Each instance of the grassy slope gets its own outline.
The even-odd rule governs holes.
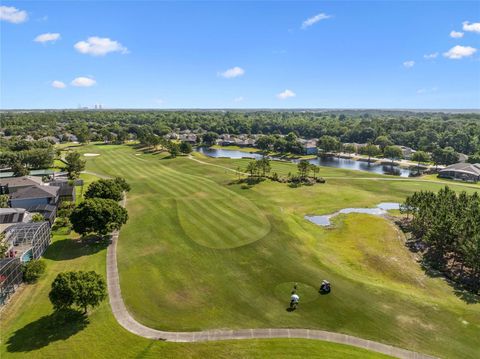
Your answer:
[[[347,346],[324,342],[304,340],[259,340],[231,341],[188,344],[177,344],[148,340],[134,335],[121,328],[115,320],[106,301],[89,315],[88,323],[70,321],[66,323],[54,315],[48,297],[50,285],[57,273],[73,269],[94,270],[105,275],[105,264],[106,248],[102,245],[87,245],[80,243],[74,234],[67,235],[56,233],[44,257],[47,264],[47,272],[36,284],[23,287],[2,314],[0,358],[22,358],[27,355],[32,358],[159,358],[196,358],[200,357],[219,358],[263,358],[267,356],[279,358],[303,358],[307,357],[330,358],[388,358],[386,356]],[[92,175],[81,174],[86,183],[96,179]]]
[[[152,155],[137,156],[127,147],[97,146],[91,152],[101,152],[102,156],[89,159],[89,170],[124,176],[133,184],[128,206],[132,218],[122,231],[119,247],[119,262],[122,288],[128,308],[142,322],[156,328],[175,330],[192,330],[227,327],[267,327],[271,326],[320,328],[343,332],[389,343],[415,350],[454,357],[474,357],[480,322],[479,305],[466,305],[452,293],[452,289],[441,280],[427,277],[397,238],[398,234],[386,220],[355,214],[337,222],[337,231],[320,228],[302,219],[305,214],[329,213],[345,207],[372,206],[382,201],[401,201],[408,194],[421,189],[437,190],[444,185],[405,180],[401,182],[385,181],[329,179],[325,185],[292,189],[283,184],[265,182],[249,190],[241,190],[238,185],[226,185],[236,174],[221,168],[199,164],[185,158],[156,160]],[[247,230],[254,218],[240,207],[229,203],[240,195],[250,204],[244,205],[255,213],[262,212],[271,226],[268,234],[259,240],[237,248],[232,244],[221,250],[210,248],[196,238],[195,223],[200,223],[205,236],[228,232],[234,220]],[[301,305],[302,310],[286,314],[285,308],[288,297],[284,283],[296,281],[315,289],[323,277],[334,281],[334,293]],[[372,177],[369,173],[322,168],[321,175],[325,177],[347,176]],[[287,163],[274,163],[274,170],[284,173],[295,172],[295,167]],[[212,160],[201,157],[204,161],[229,165],[233,168],[246,161]],[[185,202],[195,203],[185,207]]]

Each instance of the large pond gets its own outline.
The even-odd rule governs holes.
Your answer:
[[[332,214],[317,216],[305,216],[305,220],[306,219],[318,225],[323,226],[327,226],[331,225],[331,219],[336,216],[340,214],[360,213],[381,216],[387,214],[387,211],[390,210],[399,209],[400,207],[399,203],[389,202],[384,202],[386,203],[381,203],[374,208],[345,208],[338,211]]]
[[[309,162],[317,165],[338,168],[371,172],[379,174],[386,174],[404,177],[408,177],[412,171],[408,169],[390,165],[368,164],[368,162],[346,159],[335,157],[317,157],[317,158],[309,160]],[[211,157],[219,158],[220,157],[236,159],[245,158],[252,158],[259,159],[263,157],[261,154],[255,153],[249,153],[237,150],[217,149],[202,147],[198,147],[197,151]],[[298,162],[298,160],[290,160],[293,162]]]

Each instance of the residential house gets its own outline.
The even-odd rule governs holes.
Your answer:
[[[317,147],[318,141],[315,139],[311,139],[307,140],[300,140],[300,142],[306,155],[315,155],[318,153],[318,149]]]
[[[4,178],[0,179],[0,194],[12,194],[21,189],[41,185],[42,181],[41,177],[27,176],[19,177]]]
[[[30,260],[40,258],[48,247],[51,241],[51,232],[49,222],[35,222],[33,223],[21,223],[10,225],[6,228],[1,228],[1,232],[5,232],[5,237],[3,241],[7,248],[5,253],[7,257],[0,259],[0,305],[5,304],[8,299],[22,282],[22,263],[27,262]]]
[[[191,144],[196,144],[197,142],[197,135],[193,133],[189,133],[187,134],[180,134],[178,137],[179,140],[183,142],[187,142]]]
[[[60,187],[54,186],[40,186],[36,185],[19,189],[14,192],[10,194],[10,203],[11,207],[16,208],[23,208],[27,209],[34,206],[39,205],[52,205],[56,206],[59,202],[59,197]]]
[[[0,208],[0,224],[14,223],[23,222],[25,218],[26,220],[27,218],[29,213],[23,208]]]
[[[402,153],[402,157],[406,159],[411,159],[411,158],[416,151],[416,150],[413,149],[409,147],[405,146],[397,146],[401,149]]]
[[[465,163],[458,163],[447,167],[439,171],[438,177],[471,182],[476,182],[480,181],[480,163],[475,164]]]
[[[56,178],[49,183],[50,186],[55,186],[60,188],[59,193],[59,200],[62,201],[75,201],[76,195],[76,190],[75,183],[73,183],[66,178]]]

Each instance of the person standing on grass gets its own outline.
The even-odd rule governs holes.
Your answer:
[[[296,306],[299,302],[300,297],[297,295],[295,291],[292,291],[290,306],[291,307],[292,307]]]

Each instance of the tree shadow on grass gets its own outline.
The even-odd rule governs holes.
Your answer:
[[[59,340],[65,340],[86,328],[89,323],[88,317],[76,310],[70,309],[59,312],[55,312],[49,315],[43,317],[19,329],[13,333],[6,343],[8,352],[27,352],[39,349]]]
[[[78,239],[72,239],[68,238],[54,242],[48,248],[43,257],[52,260],[58,261],[74,259],[82,256],[95,254],[107,248],[111,241],[110,237],[89,236]]]
[[[463,301],[468,304],[475,304],[480,303],[480,295],[475,294],[459,285],[455,285],[454,288],[454,294]]]

